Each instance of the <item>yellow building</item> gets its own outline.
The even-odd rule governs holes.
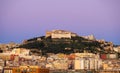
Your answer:
[[[8,53],[1,53],[0,55],[0,59],[5,60],[10,60],[10,54]]]
[[[103,68],[104,70],[108,69],[108,64],[103,64]]]

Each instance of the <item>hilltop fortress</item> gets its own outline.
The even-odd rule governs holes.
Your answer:
[[[53,31],[48,31],[46,32],[46,36],[45,37],[58,38],[69,38],[77,36],[77,34],[75,33],[63,30],[51,30]]]
[[[71,37],[75,37],[78,36],[80,35],[78,35],[75,33],[69,31],[63,30],[54,30],[50,31],[47,31],[45,37],[57,38],[61,39],[59,38],[70,38],[71,40]],[[93,36],[95,35],[89,35],[87,36],[81,36],[82,37],[86,39],[92,40],[96,40],[97,39]]]

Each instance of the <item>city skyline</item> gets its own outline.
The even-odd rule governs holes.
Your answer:
[[[35,37],[43,36],[47,30],[59,29],[66,30],[77,33],[78,35],[82,36],[86,36],[92,34],[97,38],[95,39],[103,39],[107,41],[111,41],[115,44],[116,44],[120,45],[120,36],[119,32],[120,22],[120,1],[118,0],[94,0],[89,0],[91,1],[85,0],[87,1],[83,0],[79,1],[79,0],[74,1],[66,0],[67,1],[62,0],[58,1],[54,0],[48,1],[43,1],[35,0],[37,1],[28,0],[24,1],[8,0],[1,0],[0,3],[0,30],[1,28],[0,35],[0,43],[8,43],[12,41],[14,42],[21,43],[23,40],[28,39]]]

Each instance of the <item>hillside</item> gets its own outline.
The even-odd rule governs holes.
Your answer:
[[[38,37],[26,40],[26,41],[19,46],[20,48],[35,49],[41,50],[43,54],[48,53],[65,53],[67,54],[75,52],[84,52],[85,49],[87,52],[98,53],[107,53],[111,51],[106,51],[104,50],[104,46],[100,46],[103,44],[99,42],[94,40],[89,40],[82,37],[77,36],[75,37],[70,38],[72,39],[68,38],[62,38],[60,39],[56,38],[52,39],[51,37],[47,37],[47,38],[45,36],[39,37]]]

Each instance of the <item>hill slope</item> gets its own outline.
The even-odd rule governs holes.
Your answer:
[[[36,49],[40,50],[44,53],[65,53],[67,54],[75,52],[83,52],[85,50],[89,52],[96,53],[106,53],[106,51],[105,51],[103,46],[100,46],[103,44],[98,42],[99,41],[85,39],[85,38],[77,36],[76,37],[72,37],[71,39],[66,38],[58,39],[52,39],[51,37],[45,38],[45,36],[41,36],[43,37],[38,37],[27,40],[26,41],[26,42],[21,44],[19,47],[21,48]]]

